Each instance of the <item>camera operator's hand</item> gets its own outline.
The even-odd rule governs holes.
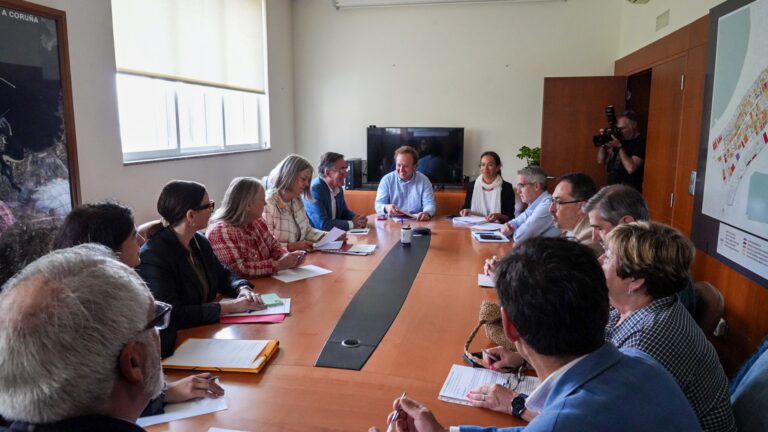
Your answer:
[[[606,146],[607,146],[614,149],[619,149],[623,146],[622,145],[621,141],[614,136],[612,135],[611,134],[612,140],[607,143]]]

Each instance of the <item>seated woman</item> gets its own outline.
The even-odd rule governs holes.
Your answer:
[[[231,182],[224,196],[222,207],[215,212],[206,234],[216,255],[220,261],[241,277],[252,278],[272,275],[279,270],[296,267],[303,262],[305,255],[303,251],[289,252],[271,235],[262,216],[266,203],[264,186],[256,179],[251,177],[238,177]]]
[[[312,227],[308,218],[302,198],[313,200],[309,187],[313,172],[313,167],[307,160],[298,155],[292,154],[283,159],[271,172],[269,178],[270,189],[266,192],[266,206],[264,210],[264,218],[270,233],[289,251],[309,251],[313,249],[313,244],[318,241],[324,236],[325,232]]]
[[[54,239],[53,249],[67,248],[86,243],[99,243],[113,250],[120,261],[131,267],[136,267],[140,260],[139,247],[145,240],[136,232],[132,210],[116,202],[101,202],[82,205],[72,210],[64,220]],[[224,394],[224,389],[210,379],[211,373],[201,373],[173,382],[166,382],[165,389],[161,395],[153,399],[140,416],[156,415],[164,412],[163,408],[166,403],[182,402],[201,397],[216,398]]]
[[[142,277],[157,300],[171,304],[173,308],[169,327],[160,332],[163,357],[173,354],[178,330],[218,322],[222,315],[265,308],[259,296],[251,290],[252,286],[246,280],[236,277],[218,260],[205,236],[196,231],[206,228],[214,206],[202,184],[189,181],[173,180],[164,186],[158,199],[157,208],[161,216],[163,227],[141,247],[141,262],[137,268],[138,273]],[[218,302],[213,302],[218,294],[236,299]]]
[[[503,180],[501,173],[502,164],[499,156],[496,152],[488,151],[482,154],[480,160],[480,170],[481,176],[469,184],[467,191],[464,205],[460,213],[461,216],[477,215],[485,217],[488,222],[505,223],[515,217],[517,203],[519,199],[512,184]]]

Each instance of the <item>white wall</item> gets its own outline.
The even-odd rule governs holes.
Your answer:
[[[543,77],[611,75],[618,50],[618,36],[621,8],[620,0],[583,0],[563,2],[475,4],[373,8],[336,11],[330,1],[294,0],[293,8],[296,129],[296,150],[316,162],[323,151],[333,150],[351,157],[366,157],[366,126],[432,126],[465,127],[465,173],[476,173],[479,154],[487,149],[499,151],[508,177],[523,164],[515,156],[520,146],[540,146]],[[591,145],[587,143],[567,143],[571,145]]]
[[[291,2],[282,0],[267,0],[268,78],[267,89],[270,96],[270,125],[272,150],[266,151],[124,166],[121,153],[115,85],[115,68],[110,0],[35,0],[41,4],[66,11],[74,103],[80,182],[83,202],[114,198],[132,207],[135,211],[137,223],[156,218],[156,200],[163,183],[175,178],[199,181],[207,186],[211,199],[220,201],[227,186],[233,177],[241,175],[265,175],[275,163],[294,150],[293,91],[293,60],[291,56]]]
[[[712,7],[724,2],[724,0],[655,0],[645,4],[632,4],[622,1],[621,22],[621,30],[619,58],[631,53],[689,24],[707,14]],[[666,11],[670,10],[669,19],[669,25],[656,32],[656,17]]]

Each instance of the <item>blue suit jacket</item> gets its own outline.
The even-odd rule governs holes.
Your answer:
[[[349,230],[350,228],[348,221],[352,220],[356,214],[347,207],[343,193],[343,187],[335,197],[336,205],[336,218],[332,220],[331,192],[326,183],[319,176],[312,181],[310,190],[315,201],[304,200],[305,207],[311,224],[314,228],[325,231],[329,231],[334,227],[344,230]]]
[[[698,421],[684,394],[667,371],[649,356],[637,350],[629,349],[620,351],[611,344],[607,343],[583,359],[566,372],[555,384],[541,413],[527,427],[499,428],[485,428],[473,426],[461,426],[461,432],[500,431],[587,431],[591,432],[610,431],[678,432],[702,431]]]

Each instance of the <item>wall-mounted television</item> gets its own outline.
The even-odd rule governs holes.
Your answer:
[[[404,145],[408,145],[416,149],[419,154],[417,170],[427,176],[433,184],[444,185],[463,185],[464,128],[424,127],[381,127],[369,126],[367,130],[367,182],[372,183],[380,181],[383,176],[395,169],[394,153],[397,148]]]

